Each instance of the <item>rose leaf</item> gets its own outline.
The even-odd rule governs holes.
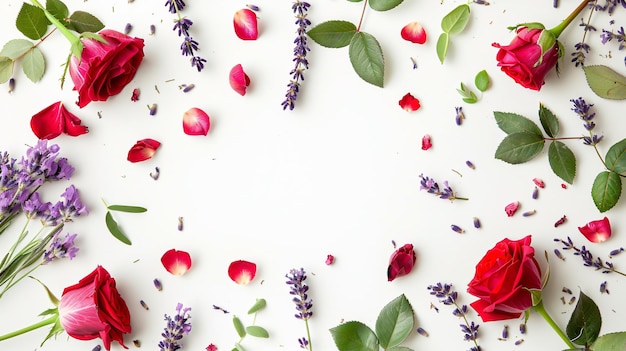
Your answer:
[[[366,351],[378,351],[379,347],[378,340],[375,334],[369,327],[362,323],[357,321],[349,321],[330,329],[331,334],[339,351],[349,351],[353,350]]]
[[[403,342],[409,335],[413,329],[414,321],[414,312],[407,298],[403,294],[390,302],[381,310],[376,322],[375,330],[381,347],[385,349],[396,346]]]
[[[0,52],[0,56],[4,56],[9,58],[13,60],[16,60],[26,54],[30,50],[34,47],[33,43],[27,40],[23,39],[14,39],[9,41],[5,44]]]
[[[541,124],[544,130],[548,136],[553,138],[557,136],[559,131],[559,122],[556,116],[546,107],[542,104],[540,104],[539,111],[539,116]]]
[[[583,66],[588,85],[592,90],[592,91],[602,98],[619,100],[626,99],[626,77],[620,74],[608,67],[603,65]]]
[[[30,39],[35,40],[41,39],[47,31],[48,25],[50,24],[43,10],[36,6],[25,3],[23,3],[16,19],[16,27],[20,32]]]
[[[449,34],[445,32],[439,36],[439,37],[437,41],[436,48],[437,54],[440,61],[443,65],[446,56],[447,54],[449,43]]]
[[[561,141],[555,141],[550,144],[548,151],[548,157],[551,168],[555,174],[571,185],[576,174],[576,160],[572,151]]]
[[[513,164],[518,164],[526,162],[535,157],[543,148],[545,143],[542,137],[533,133],[525,132],[518,132],[506,136],[499,145],[495,154],[495,158]]]
[[[33,82],[37,82],[44,76],[46,66],[44,57],[40,49],[36,47],[34,47],[23,56],[22,63],[22,68],[26,76]]]
[[[626,139],[622,139],[622,140],[610,147],[606,155],[605,160],[606,165],[608,169],[614,172],[619,173],[623,173],[626,169]]]
[[[46,10],[51,13],[54,17],[55,18],[63,23],[65,23],[65,19],[69,15],[69,11],[67,7],[62,1],[58,0],[47,0],[46,3]]]
[[[356,27],[353,23],[346,21],[335,20],[324,22],[307,31],[307,35],[317,43],[325,47],[332,48],[340,48],[349,45],[352,38],[356,32]]]
[[[578,301],[567,325],[566,330],[567,335],[576,345],[590,346],[598,337],[601,326],[601,315],[598,307],[592,299],[587,296],[581,291],[579,295]]]
[[[391,9],[397,6],[403,2],[403,0],[370,0],[369,4],[372,9],[378,11],[386,11]]]
[[[534,134],[540,136],[542,136],[541,130],[539,128],[534,122],[527,118],[518,114],[494,111],[494,116],[499,128],[508,134],[523,132]]]
[[[481,70],[475,77],[475,84],[478,90],[482,91],[480,92],[485,92],[489,86],[490,80],[489,76],[486,70]]]
[[[609,171],[603,171],[597,175],[592,186],[592,197],[597,209],[601,212],[605,212],[615,206],[621,194],[622,186],[619,174]]]
[[[75,31],[79,33],[88,32],[97,32],[104,28],[104,24],[97,18],[91,14],[86,12],[80,11],[74,11],[68,19],[68,28]]]
[[[355,71],[362,79],[371,84],[382,87],[384,83],[384,60],[382,50],[377,40],[370,34],[363,32],[354,33],[349,45],[349,54],[350,60]]]
[[[14,62],[11,58],[4,56],[0,56],[0,84],[2,84],[8,81],[13,75]]]
[[[616,333],[611,333],[600,336],[594,343],[592,347],[593,351],[603,351],[618,350],[622,350],[626,349],[626,332],[614,332]]]
[[[457,7],[450,12],[442,18],[441,25],[442,30],[446,33],[453,34],[457,34],[463,31],[467,24],[470,18],[470,7],[466,4],[462,4]]]

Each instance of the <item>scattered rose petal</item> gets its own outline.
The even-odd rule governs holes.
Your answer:
[[[392,281],[398,277],[403,276],[411,272],[416,260],[416,255],[413,249],[413,244],[406,244],[399,248],[394,252],[390,258],[389,264],[387,272],[388,281]]]
[[[402,28],[401,33],[401,37],[405,40],[412,42],[412,43],[423,44],[426,42],[427,37],[426,32],[421,24],[420,25],[417,21],[413,21],[408,24]]]
[[[84,134],[88,132],[88,127],[81,125],[81,120],[76,116],[67,110],[61,101],[57,101],[31,117],[31,128],[35,135],[40,139],[45,139],[49,140],[58,137],[61,133],[65,133],[71,136],[76,136]]]
[[[518,209],[519,207],[519,203],[520,202],[516,201],[509,204],[505,207],[505,211],[508,217],[509,217],[513,216]]]
[[[206,347],[206,351],[217,351],[218,349],[215,345],[211,343],[212,344],[210,344]]]
[[[422,150],[427,150],[431,148],[432,146],[431,139],[430,135],[427,134],[423,136],[422,141]]]
[[[591,242],[596,243],[603,242],[610,238],[612,233],[609,219],[605,216],[602,220],[598,220],[592,221],[588,223],[582,227],[578,227],[578,230]]]
[[[326,265],[330,265],[333,264],[335,259],[333,255],[329,254],[326,259],[325,263]]]
[[[400,107],[405,110],[405,111],[410,112],[418,110],[421,106],[419,100],[409,93],[407,93],[407,94],[403,96],[401,100],[399,102]]]
[[[177,249],[170,249],[161,257],[161,261],[166,270],[170,273],[174,275],[180,276],[186,273],[191,267],[192,263],[191,258],[188,252],[176,250]]]
[[[198,108],[192,108],[184,113],[183,118],[183,130],[185,134],[190,135],[207,135],[210,128],[210,117],[202,110]]]
[[[153,139],[147,138],[142,140],[138,140],[135,145],[132,146],[128,153],[127,160],[134,163],[144,161],[152,158],[158,148],[161,144],[157,141]]]
[[[567,185],[564,183],[562,183],[561,186],[563,189],[567,189]]]
[[[258,27],[256,14],[252,10],[248,9],[241,9],[235,12],[233,23],[234,23],[234,29],[237,36],[238,37],[243,40],[256,40],[258,37]]]
[[[560,219],[555,222],[554,226],[555,228],[563,224],[567,221],[567,218],[565,214],[564,216],[560,218]]]
[[[545,188],[545,184],[544,181],[538,178],[534,178],[533,181],[535,184],[536,185],[540,188]]]
[[[256,274],[256,264],[254,263],[242,260],[232,261],[228,269],[228,274],[231,279],[238,284],[242,285],[246,285],[251,282],[254,278]]]
[[[244,71],[241,64],[237,64],[231,69],[229,77],[230,84],[233,89],[238,93],[243,96],[246,94],[246,90],[250,83],[250,79],[249,78]]]
[[[138,88],[134,88],[136,89],[133,89],[131,97],[131,101],[135,102],[139,100],[140,90]]]

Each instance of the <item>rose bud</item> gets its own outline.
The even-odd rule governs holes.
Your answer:
[[[410,273],[415,263],[416,259],[416,255],[413,249],[413,244],[406,244],[399,248],[394,252],[390,258],[387,273],[388,281],[392,281],[396,278]]]
[[[603,242],[610,238],[612,233],[610,221],[606,216],[601,220],[591,221],[582,227],[578,227],[578,230],[591,242],[596,243]]]

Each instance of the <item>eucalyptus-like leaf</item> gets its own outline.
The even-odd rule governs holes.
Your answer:
[[[566,328],[566,333],[569,339],[574,343],[578,345],[589,346],[593,344],[598,337],[602,322],[601,314],[598,307],[595,302],[581,291],[578,298],[576,306],[571,316]]]
[[[107,211],[105,218],[105,222],[108,229],[111,234],[116,238],[122,242],[128,245],[132,244],[128,237],[125,235],[119,227],[117,222],[114,219],[111,213],[112,212]]]
[[[377,40],[370,34],[363,32],[357,32],[352,38],[349,45],[349,54],[350,60],[355,71],[362,79],[371,84],[381,87],[384,85],[384,60],[382,50]]]
[[[46,10],[52,14],[55,18],[63,23],[65,23],[65,19],[69,16],[69,11],[67,7],[62,1],[58,0],[46,0]]]
[[[34,47],[33,43],[25,39],[14,39],[9,41],[5,44],[0,52],[0,56],[8,57],[13,60],[16,60],[26,54],[30,50]]]
[[[488,89],[490,83],[490,79],[488,74],[486,70],[480,70],[475,77],[474,82],[476,87],[479,91],[484,92]]]
[[[548,136],[553,138],[557,136],[559,131],[559,122],[556,116],[546,107],[542,104],[540,104],[539,111],[539,116],[541,124],[544,130]]]
[[[562,142],[557,140],[550,143],[548,150],[548,157],[550,166],[554,173],[567,183],[572,184],[576,174],[576,159],[574,153]]]
[[[368,326],[358,321],[349,321],[330,329],[331,334],[336,345],[339,351],[379,351],[379,346],[377,336]]]
[[[449,43],[449,34],[445,32],[439,36],[437,41],[436,48],[437,55],[441,63],[443,64],[446,56],[447,54]]]
[[[601,212],[605,212],[615,206],[620,197],[622,188],[621,177],[617,173],[609,171],[603,171],[597,175],[592,186],[592,197],[597,209]]]
[[[592,346],[591,350],[598,351],[626,351],[626,331],[621,331],[623,332],[618,332],[606,334],[598,337]]]
[[[626,99],[626,77],[625,77],[607,66],[601,65],[592,65],[590,66],[583,66],[587,82],[592,91],[602,98],[619,100]]]
[[[494,116],[496,120],[498,127],[503,131],[508,134],[523,132],[526,132],[540,136],[542,136],[542,133],[536,123],[529,119],[525,117],[518,114],[512,113],[494,111]]]
[[[380,11],[386,11],[391,9],[397,6],[403,2],[403,0],[371,0],[369,1],[369,5],[373,10]]]
[[[266,300],[261,298],[262,299],[256,299],[256,301],[253,306],[249,309],[247,313],[249,314],[253,314],[266,307]]]
[[[126,212],[131,213],[142,213],[147,211],[147,209],[143,207],[138,206],[118,205],[110,205],[106,208],[112,211]]]
[[[239,337],[242,338],[246,336],[246,330],[243,324],[239,318],[235,315],[234,315],[232,320],[233,324],[234,327]]]
[[[317,43],[325,47],[334,48],[340,48],[349,45],[356,32],[356,27],[352,22],[337,20],[332,20],[320,24],[307,31],[307,35]]]
[[[33,82],[38,82],[43,76],[45,72],[46,66],[45,59],[40,49],[36,47],[29,51],[25,54],[22,60],[22,68],[26,76]]]
[[[68,25],[68,29],[74,30],[79,33],[88,32],[97,32],[101,30],[105,27],[103,23],[97,18],[89,13],[81,11],[76,11],[71,14],[67,20]]]
[[[414,321],[414,313],[412,307],[404,294],[402,294],[383,307],[378,316],[375,327],[380,346],[385,349],[396,346],[403,342],[409,335],[413,329]]]
[[[269,338],[269,334],[267,330],[265,328],[258,326],[253,325],[245,328],[246,332],[250,335],[254,337],[263,338]]]
[[[460,85],[460,89],[456,89],[462,97],[464,102],[472,104],[472,103],[476,103],[478,99],[475,93],[468,88],[465,84],[461,82]]]
[[[495,154],[495,158],[513,164],[519,164],[529,161],[542,151],[545,143],[543,137],[533,133],[525,132],[520,132],[507,135],[498,146]]]
[[[605,159],[605,163],[608,169],[612,171],[620,174],[626,171],[626,139],[622,139],[622,140],[611,146],[606,155]]]
[[[479,100],[474,92],[470,92],[470,96],[462,99],[463,101],[467,103],[472,104],[476,103]]]
[[[45,14],[43,9],[36,6],[25,3],[23,3],[16,19],[16,27],[20,32],[30,39],[35,40],[39,40],[46,34],[48,26],[50,23]]]
[[[2,84],[6,82],[13,76],[14,62],[13,60],[8,57],[4,56],[0,56],[0,84]]]
[[[453,34],[458,34],[464,30],[470,18],[470,8],[468,4],[463,4],[458,6],[449,13],[442,18],[441,25],[442,30],[446,33]]]

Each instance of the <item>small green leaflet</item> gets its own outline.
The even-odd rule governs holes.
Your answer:
[[[258,326],[253,325],[251,326],[247,326],[245,329],[247,333],[248,334],[254,337],[263,338],[269,338],[269,334],[267,330],[265,328]]]
[[[73,30],[79,33],[88,32],[97,32],[104,28],[104,24],[100,20],[94,16],[86,12],[81,11],[73,12],[67,20],[68,25],[68,29]]]
[[[136,206],[118,205],[111,205],[107,206],[107,208],[112,211],[116,211],[132,213],[142,213],[147,211],[147,209],[143,207]]]
[[[460,85],[460,89],[457,89],[457,92],[461,95],[464,102],[472,104],[477,102],[478,100],[476,94],[463,83],[461,81]]]
[[[436,49],[437,54],[440,61],[443,64],[448,51],[449,43],[450,39],[448,35],[461,33],[465,28],[470,18],[470,8],[468,4],[463,4],[458,6],[442,18],[441,25],[443,32],[439,37],[437,42]]]
[[[28,51],[24,56],[22,60],[22,68],[26,76],[33,82],[38,82],[43,77],[46,68],[45,59],[40,49],[36,47],[33,47],[32,50]]]
[[[335,20],[324,22],[307,31],[307,35],[317,43],[325,47],[332,48],[340,48],[349,45],[352,38],[356,32],[356,27],[353,23],[346,21]]]
[[[246,331],[244,326],[240,319],[235,315],[234,314],[232,321],[235,329],[240,338],[242,338],[246,336]]]
[[[445,33],[441,33],[437,41],[436,47],[436,51],[439,59],[442,65],[444,61],[447,54],[447,52],[449,44],[449,34],[444,32]]]
[[[588,85],[594,93],[603,98],[621,100],[626,98],[626,78],[609,67],[602,65],[594,65],[590,66],[583,66]]]
[[[266,300],[264,299],[256,299],[256,301],[254,305],[249,309],[247,313],[249,314],[253,314],[266,307]]]
[[[490,79],[488,74],[486,70],[481,70],[483,71],[478,72],[475,78],[474,82],[476,87],[479,91],[484,92],[488,89],[490,83]]]
[[[595,342],[599,334],[602,322],[601,315],[598,307],[595,302],[581,291],[575,308],[566,327],[566,333],[569,339],[576,344],[588,347]]]
[[[116,238],[122,242],[128,245],[132,245],[132,244],[128,237],[123,233],[119,227],[117,222],[113,219],[111,212],[107,211],[106,213],[105,220],[106,225],[111,234]]]
[[[373,10],[380,11],[386,11],[392,9],[397,6],[403,2],[403,0],[371,0],[369,1],[369,5]]]
[[[621,351],[626,350],[626,332],[614,332],[616,333],[611,333],[600,336],[593,344],[591,349],[595,351]]]
[[[548,150],[549,163],[554,173],[567,183],[572,184],[576,173],[576,160],[572,151],[562,142],[557,140],[550,143]]]
[[[603,171],[597,175],[592,186],[592,197],[597,209],[601,212],[606,212],[615,206],[620,197],[622,188],[621,177],[617,173],[609,171]]]
[[[547,108],[542,104],[540,104],[539,113],[540,121],[542,126],[544,130],[548,136],[553,138],[557,136],[559,131],[559,123],[557,117]]]
[[[36,6],[25,3],[23,3],[16,19],[16,27],[20,32],[30,39],[35,40],[39,40],[46,34],[48,26],[50,23],[42,9]]]
[[[376,39],[370,34],[363,32],[354,33],[349,45],[349,58],[356,73],[364,80],[369,83],[382,88],[384,83],[384,62],[382,50]]]

